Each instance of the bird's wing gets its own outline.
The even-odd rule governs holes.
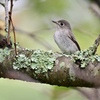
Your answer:
[[[75,38],[74,39],[74,35],[73,34],[69,34],[68,35],[68,36],[75,44],[78,48],[80,50],[81,50],[79,45]],[[71,32],[72,33],[71,30],[69,33]]]

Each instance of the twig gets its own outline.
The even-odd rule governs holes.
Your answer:
[[[93,47],[90,47],[91,51],[92,49],[93,54],[95,54],[99,45],[100,45],[100,33],[99,35],[95,41],[94,42]]]
[[[5,9],[5,4],[0,2],[0,6],[1,4]]]
[[[13,33],[14,35],[14,41],[15,53],[17,56],[17,52],[16,43],[16,39],[15,28],[13,24],[12,18],[9,20],[11,20]]]
[[[11,15],[12,16],[13,2],[13,0],[10,0],[10,11],[8,9],[8,2],[9,0],[5,0],[5,17],[6,15],[5,20],[5,30],[7,33],[7,42],[9,46],[10,42],[10,38],[11,26],[12,25],[13,32],[14,36],[14,44],[15,50],[15,54],[17,54],[16,46],[16,42],[15,29],[13,23]]]
[[[9,17],[8,22],[9,25],[8,30],[8,45],[10,42],[10,35],[11,29],[10,31],[11,27],[11,18],[13,5],[13,0],[10,0],[10,11],[8,13]]]
[[[14,36],[14,41],[15,53],[17,55],[16,42],[16,37],[15,30],[12,19],[12,14],[13,4],[13,0],[11,0],[10,5],[9,18],[10,18],[9,25],[13,24],[12,25],[12,28]],[[10,26],[8,27],[10,28]],[[8,30],[10,31],[10,29]]]
[[[95,43],[98,47],[100,44],[100,33],[98,37],[95,41]]]
[[[11,28],[10,20],[10,16],[8,8],[8,0],[5,0],[5,30],[7,33],[7,43],[10,44],[10,26]]]
[[[9,18],[8,9],[8,0],[5,0],[5,30],[7,33],[8,35],[8,26],[9,28],[8,22]]]

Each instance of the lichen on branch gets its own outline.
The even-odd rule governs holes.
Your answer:
[[[17,49],[17,55],[15,55],[15,53],[13,49],[5,48],[0,49],[0,77],[5,77],[15,79],[17,79],[29,81],[34,81],[31,79],[35,79],[43,83],[48,83],[54,85],[64,86],[69,87],[67,86],[72,86],[77,87],[75,86],[84,87],[100,87],[100,56],[96,54],[95,55],[95,50],[96,50],[99,44],[97,46],[96,44],[100,41],[100,36],[95,40],[99,40],[98,42],[96,41],[94,45],[88,49],[86,50],[79,51],[74,54],[70,55],[68,55],[60,53],[56,53],[51,50],[47,51],[39,50],[24,49],[19,47]],[[24,75],[20,73],[25,73],[25,75]],[[25,76],[26,77],[21,77],[21,76]],[[29,80],[27,79],[30,78]],[[77,62],[78,60],[78,64]]]
[[[17,70],[21,70],[19,69],[23,68],[21,69],[25,68],[26,70],[30,70],[28,69],[33,70],[34,70],[34,73],[43,73],[49,71],[47,70],[51,70],[54,65],[54,62],[56,59],[54,55],[56,55],[51,51],[53,50],[46,51],[46,52],[42,50],[37,49],[39,50],[34,50],[22,49],[26,51],[26,53],[22,53],[24,52],[18,54],[16,57],[14,62],[13,63],[13,68]]]

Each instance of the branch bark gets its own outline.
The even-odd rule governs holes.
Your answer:
[[[73,62],[70,56],[68,57],[66,57],[66,55],[55,53],[54,53],[50,51],[46,52],[39,50],[31,50],[31,51],[27,49],[18,49],[18,54],[15,58],[15,54],[14,50],[10,50],[6,48],[5,49],[0,51],[1,53],[0,55],[2,56],[0,62],[0,77],[8,78],[13,79],[17,79],[26,81],[30,81],[33,82],[35,78],[35,80],[37,83],[36,79],[37,80],[42,83],[46,83],[54,85],[69,87],[100,87],[100,62],[96,61],[92,62],[89,62],[89,63],[85,68],[81,68],[80,65],[75,64],[75,62]],[[6,52],[6,56],[5,54],[4,52]],[[4,60],[3,58],[4,55]]]

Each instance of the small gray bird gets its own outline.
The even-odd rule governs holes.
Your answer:
[[[51,21],[57,25],[57,29],[54,35],[54,39],[58,46],[61,50],[63,53],[68,54],[73,54],[75,52],[80,50],[80,47],[74,36],[72,32],[71,27],[69,23],[70,22],[68,22],[65,20],[61,20],[57,21]]]

